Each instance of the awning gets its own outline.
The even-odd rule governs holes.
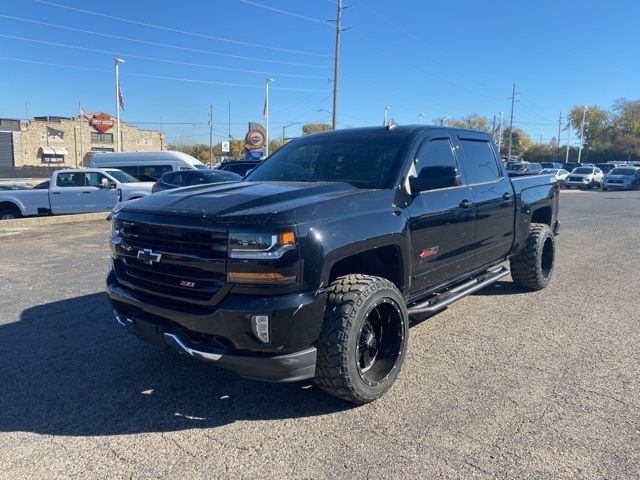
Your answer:
[[[59,147],[41,146],[38,151],[39,156],[63,156],[68,154],[68,151],[66,147]]]

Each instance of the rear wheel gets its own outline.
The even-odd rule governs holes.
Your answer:
[[[19,210],[15,207],[10,206],[8,207],[4,207],[0,208],[0,220],[9,220],[19,218],[22,216]]]
[[[550,282],[553,273],[555,260],[555,239],[552,230],[548,225],[533,223],[530,227],[529,235],[523,247],[518,254],[510,259],[511,274],[514,282],[515,283],[531,290],[539,290],[545,288]]]
[[[403,297],[394,284],[384,278],[356,274],[340,277],[331,284],[328,297],[322,333],[318,345],[318,357],[315,382],[324,390],[330,394],[352,403],[363,404],[377,399],[389,389],[397,377],[403,363],[408,341],[408,315]]]

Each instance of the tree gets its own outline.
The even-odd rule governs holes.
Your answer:
[[[574,106],[569,113],[569,117],[577,135],[579,135],[582,124],[583,112],[585,116],[584,135],[584,142],[589,144],[591,148],[598,148],[598,146],[608,143],[610,134],[611,118],[610,112],[598,106],[593,105],[588,107],[578,106]]]
[[[488,119],[476,113],[472,113],[460,119],[453,119],[447,120],[447,125],[454,127],[463,128],[467,128],[481,130],[487,132],[491,132],[491,126]]]
[[[513,130],[511,155],[521,156],[532,144],[530,137],[522,129],[514,128]],[[502,132],[501,147],[500,152],[503,157],[508,156],[509,144],[509,129],[507,126]]]
[[[314,133],[320,132],[327,131],[332,129],[331,125],[327,123],[308,123],[302,125],[302,132],[304,135]]]

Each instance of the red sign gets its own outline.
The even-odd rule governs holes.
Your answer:
[[[114,126],[114,122],[111,117],[111,116],[105,113],[97,113],[92,115],[92,117],[90,120],[90,124],[99,131],[103,133],[110,129]]]

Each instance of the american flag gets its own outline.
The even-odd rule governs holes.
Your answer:
[[[123,95],[122,90],[120,85],[118,85],[118,101],[120,106],[124,111],[125,109],[125,104]]]
[[[265,97],[264,107],[263,108],[263,113],[262,113],[265,118],[267,117],[267,102]]]
[[[90,121],[91,117],[83,108],[80,108],[80,116],[85,119]]]
[[[569,129],[570,127],[570,122],[568,122],[561,130],[561,131],[565,131]]]

